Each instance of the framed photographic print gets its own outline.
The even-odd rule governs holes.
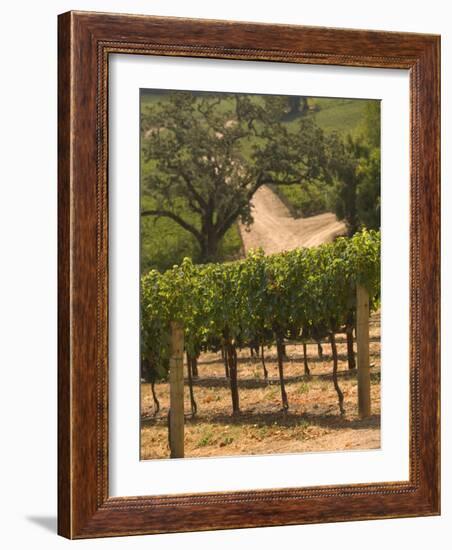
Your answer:
[[[439,514],[439,36],[80,12],[69,12],[59,16],[59,534],[76,538],[432,515]]]

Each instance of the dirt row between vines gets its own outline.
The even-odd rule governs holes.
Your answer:
[[[286,389],[290,407],[287,414],[282,413],[275,348],[265,350],[266,365],[269,373],[269,380],[265,382],[260,358],[251,358],[249,349],[238,352],[238,376],[241,414],[233,417],[228,379],[224,375],[224,366],[220,354],[206,353],[201,355],[199,363],[199,378],[194,381],[194,393],[198,408],[197,416],[191,417],[189,392],[187,380],[185,384],[185,457],[200,457],[327,451],[376,449],[380,447],[380,320],[378,314],[371,317],[370,345],[372,416],[362,421],[357,414],[357,391],[356,370],[350,371],[347,364],[345,337],[337,335],[339,359],[339,383],[344,395],[345,415],[341,418],[331,376],[332,368],[330,344],[323,343],[323,358],[319,358],[316,344],[308,344],[308,358],[311,376],[303,376],[302,344],[287,345],[288,359],[285,364]],[[169,458],[167,422],[169,399],[169,388],[166,382],[156,384],[156,392],[162,409],[155,417],[150,385],[141,383],[141,441],[142,459]]]

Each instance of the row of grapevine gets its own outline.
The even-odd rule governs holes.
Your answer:
[[[284,343],[287,339],[304,341],[328,338],[332,346],[334,364],[333,375],[342,413],[342,400],[336,377],[337,361],[335,334],[344,330],[354,316],[356,308],[356,284],[362,285],[369,292],[372,309],[378,305],[380,286],[380,232],[363,230],[350,238],[341,237],[331,243],[312,248],[303,248],[267,256],[261,251],[250,252],[245,259],[230,263],[194,265],[187,257],[183,262],[162,274],[153,270],[143,277],[141,286],[142,364],[147,379],[154,382],[167,376],[169,361],[169,322],[174,321],[184,326],[186,355],[195,361],[201,351],[223,351],[230,382],[233,413],[240,411],[237,381],[237,348],[247,345],[258,346],[276,345],[283,409],[288,408],[283,369]]]

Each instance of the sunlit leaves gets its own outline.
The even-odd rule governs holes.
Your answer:
[[[355,289],[358,282],[369,289],[373,308],[378,304],[380,288],[380,233],[375,231],[362,231],[349,238],[342,237],[332,243],[309,249],[303,248],[269,256],[258,250],[250,253],[246,259],[230,263],[195,265],[187,257],[183,262],[162,274],[153,270],[142,278],[141,292],[142,354],[151,364],[157,378],[161,378],[168,369],[168,329],[170,321],[177,320],[184,325],[187,351],[195,355],[202,349],[217,349],[224,337],[244,345],[252,340],[271,345],[274,333],[293,338],[320,337],[331,331],[336,331],[345,324],[349,314],[355,307]]]

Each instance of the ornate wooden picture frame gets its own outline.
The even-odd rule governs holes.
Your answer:
[[[359,520],[440,514],[439,348],[440,154],[439,94],[440,90],[440,37],[431,35],[200,20],[82,12],[70,12],[59,16],[58,195],[59,221],[58,267],[59,301],[58,334],[58,453],[58,532],[67,538],[79,538]],[[138,497],[109,497],[108,478],[108,228],[108,97],[109,55],[124,54],[194,57],[357,67],[408,69],[410,77],[410,428],[409,481],[392,482]]]

